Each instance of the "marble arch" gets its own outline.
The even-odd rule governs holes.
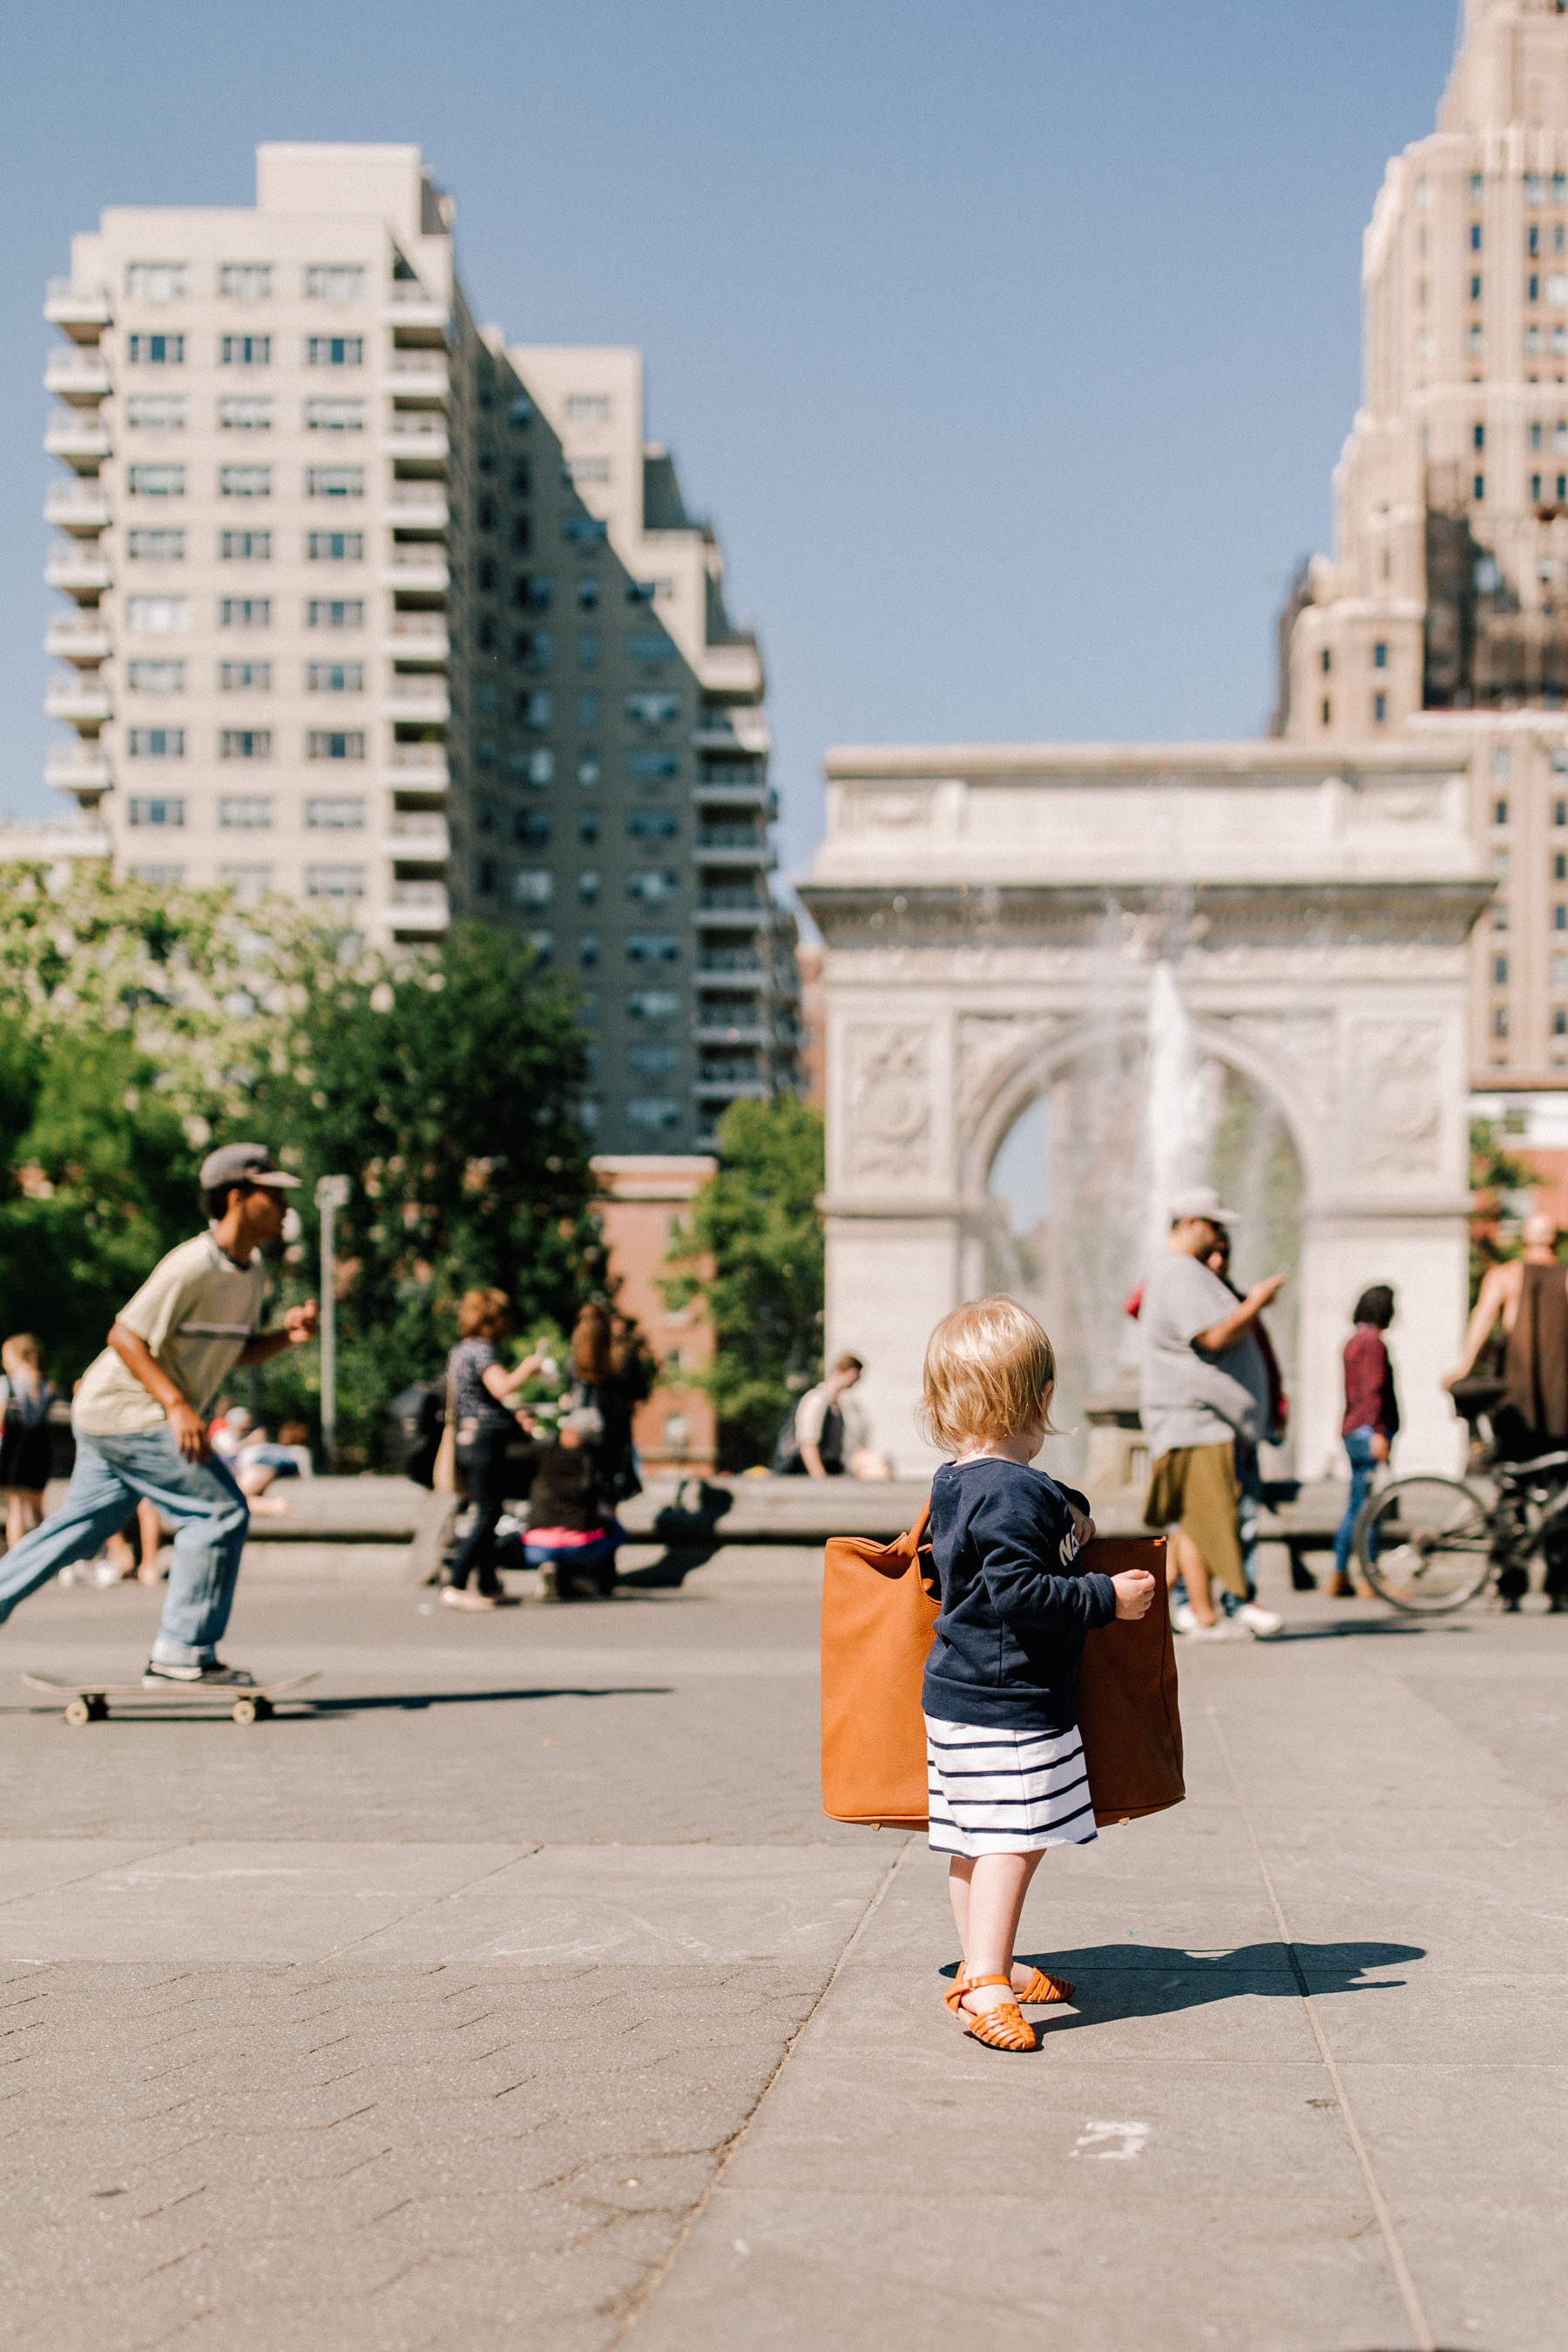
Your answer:
[[[1457,1427],[1434,1375],[1457,1351],[1467,1297],[1467,938],[1491,891],[1468,839],[1464,769],[1440,749],[1377,746],[1329,760],[1291,743],[1206,746],[857,749],[829,755],[829,831],[803,895],[824,936],[827,1059],[827,1337],[868,1360],[865,1396],[878,1443],[907,1472],[930,1462],[913,1426],[924,1338],[938,1316],[983,1285],[990,1160],[1020,1110],[1061,1076],[1137,1042],[1153,963],[1173,956],[1201,1048],[1278,1112],[1300,1165],[1296,1464],[1317,1476],[1337,1458],[1340,1351],[1349,1305],[1367,1280],[1389,1278],[1402,1294],[1394,1346],[1406,1408],[1405,1464],[1451,1466]],[[1080,1171],[1078,1213],[1093,1221],[1096,1179]]]

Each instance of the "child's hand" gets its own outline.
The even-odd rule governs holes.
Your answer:
[[[1091,1517],[1079,1511],[1077,1507],[1069,1503],[1068,1507],[1075,1532],[1080,1550],[1086,1548],[1095,1535],[1095,1524]]]
[[[1116,1598],[1115,1614],[1118,1619],[1141,1620],[1151,1607],[1155,1589],[1154,1577],[1145,1570],[1130,1570],[1113,1577],[1111,1580]]]

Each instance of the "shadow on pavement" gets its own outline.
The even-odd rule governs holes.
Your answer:
[[[661,1559],[618,1578],[621,1589],[664,1590],[679,1588],[687,1575],[710,1561],[724,1543],[720,1523],[735,1504],[733,1492],[703,1480],[683,1480],[673,1502],[658,1510],[647,1537],[632,1538],[663,1543],[667,1548]]]
[[[1126,1942],[1039,1954],[1017,1954],[1018,1960],[1073,1981],[1077,1989],[1071,2007],[1079,2015],[1060,2020],[1064,2030],[1076,2022],[1101,2022],[1115,2017],[1171,2014],[1245,1994],[1300,1999],[1300,1986],[1286,1948],[1276,1941],[1200,1954],[1130,1939]],[[1399,1989],[1405,1979],[1367,1981],[1367,1972],[1404,1966],[1426,1958],[1425,1948],[1392,1943],[1294,1944],[1290,1948],[1314,1995]],[[953,1964],[941,1972],[952,1978]]]
[[[631,1696],[674,1696],[671,1685],[618,1685],[592,1688],[560,1686],[383,1694],[315,1699],[284,1697],[276,1704],[273,1720],[300,1722],[321,1717],[387,1710],[412,1711],[437,1707],[562,1698],[597,1699]],[[177,1721],[201,1726],[226,1720],[230,1694],[216,1692],[210,1713],[184,1701],[159,1713],[159,1693],[138,1696],[113,1708],[110,1720],[116,1724],[167,1724]],[[58,1717],[59,1706],[47,1704],[0,1706],[0,1716]]]
[[[1291,1625],[1280,1633],[1268,1637],[1269,1646],[1294,1643],[1372,1637],[1405,1637],[1435,1632],[1468,1634],[1475,1630],[1472,1623],[1446,1619],[1400,1616],[1342,1622],[1315,1625]]]

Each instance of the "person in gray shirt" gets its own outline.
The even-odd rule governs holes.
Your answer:
[[[1167,1246],[1146,1277],[1139,1319],[1142,1342],[1142,1419],[1152,1463],[1143,1521],[1152,1528],[1172,1528],[1170,1567],[1185,1580],[1191,1620],[1179,1627],[1195,1637],[1217,1637],[1228,1630],[1211,1597],[1211,1577],[1216,1577],[1239,1601],[1234,1622],[1254,1633],[1278,1632],[1279,1619],[1248,1601],[1238,1534],[1235,1438],[1264,1436],[1269,1400],[1267,1370],[1252,1326],[1283,1285],[1283,1275],[1271,1276],[1240,1299],[1205,1263],[1234,1215],[1206,1186],[1176,1196]]]

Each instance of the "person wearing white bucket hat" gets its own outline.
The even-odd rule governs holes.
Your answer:
[[[1248,1601],[1239,1538],[1235,1439],[1258,1440],[1268,1408],[1268,1377],[1252,1327],[1286,1279],[1275,1275],[1240,1298],[1205,1264],[1236,1216],[1210,1186],[1185,1189],[1172,1199],[1168,1244],[1147,1276],[1139,1319],[1142,1351],[1142,1418],[1152,1465],[1143,1519],[1151,1528],[1172,1529],[1171,1561],[1186,1583],[1190,1614],[1178,1628],[1194,1638],[1222,1638],[1233,1626],[1263,1635],[1279,1631],[1279,1619]],[[1216,1576],[1240,1604],[1229,1622],[1215,1610],[1210,1579]]]
[[[145,1496],[177,1529],[163,1619],[143,1680],[148,1685],[203,1683],[250,1685],[249,1675],[219,1663],[216,1648],[226,1626],[248,1524],[247,1502],[225,1463],[212,1458],[206,1418],[216,1393],[235,1366],[258,1362],[315,1337],[317,1302],[289,1309],[279,1329],[259,1331],[266,1284],[259,1251],[282,1237],[288,1191],[300,1185],[259,1143],[236,1143],[209,1153],[198,1175],[208,1229],[168,1253],[110,1326],[107,1346],[85,1374],[74,1401],[77,1460],[63,1506],[0,1561],[0,1620],[67,1565],[94,1554]]]

